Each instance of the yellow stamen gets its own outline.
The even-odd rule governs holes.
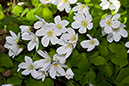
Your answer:
[[[117,29],[113,29],[113,31],[118,31],[119,29],[118,27]]]
[[[84,20],[85,21],[82,21],[81,25],[84,27],[88,26],[88,22]]]
[[[37,42],[36,39],[36,37],[33,37],[33,39],[36,43]]]
[[[71,38],[72,41],[76,41],[76,36],[74,34]]]
[[[56,27],[59,29],[62,29],[62,25],[58,24]]]
[[[52,31],[48,31],[47,33],[48,37],[52,37],[53,36],[53,32]]]
[[[17,44],[19,42],[19,38],[17,38],[15,40]]]
[[[111,26],[113,21],[111,20],[109,20],[105,23],[109,26]]]
[[[68,2],[68,0],[62,0],[63,3],[67,4]]]
[[[56,63],[52,65],[55,67],[59,67],[59,65],[60,64]]]
[[[72,48],[72,44],[68,43],[67,42],[67,46],[70,48]]]
[[[43,75],[47,75],[46,74],[43,70],[42,73]]]
[[[86,7],[84,5],[80,5],[80,8],[83,9]]]
[[[90,40],[90,44],[94,45],[94,40],[92,40],[94,39]]]
[[[46,58],[46,61],[47,63],[51,61],[49,58]]]
[[[34,68],[33,64],[32,66],[31,64],[29,67],[29,70],[33,70]]]
[[[116,1],[117,5],[120,5],[120,2],[118,1]]]

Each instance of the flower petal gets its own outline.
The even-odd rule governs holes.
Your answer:
[[[125,46],[128,48],[129,48],[129,42],[126,42]]]
[[[65,72],[63,68],[60,66],[59,65],[57,72],[58,70],[58,72],[61,76],[65,76]]]
[[[108,34],[112,32],[113,31],[111,27],[110,26],[106,26],[104,29],[104,32]]]
[[[78,30],[80,31],[78,32],[82,34],[87,32],[87,28],[86,27],[82,27]]]
[[[41,41],[42,45],[45,47],[47,47],[49,44],[49,38],[45,36],[44,36]]]
[[[90,30],[93,28],[93,23],[89,23],[87,27],[89,31]]]
[[[90,51],[94,49],[95,47],[95,45],[90,45],[87,50],[88,51]]]
[[[63,26],[67,26],[69,23],[69,21],[65,20],[63,20],[59,23]]]
[[[28,68],[28,64],[27,64],[24,62],[20,63],[18,66],[19,68],[24,69]]]
[[[22,74],[25,75],[29,75],[31,71],[32,70],[27,69],[23,71]]]
[[[90,45],[89,41],[91,40],[85,40],[80,43],[83,48],[88,48]]]
[[[115,21],[111,26],[114,28],[118,28],[120,25],[121,24],[120,21]]]
[[[38,21],[34,24],[34,28],[37,29],[38,29],[44,26],[45,24],[44,25],[42,21]]]
[[[50,69],[50,76],[55,79],[56,73],[55,67],[52,66]]]
[[[61,17],[59,15],[55,17],[54,20],[55,23],[58,24],[61,22]]]
[[[76,29],[80,27],[81,27],[81,22],[77,21],[74,21],[71,26],[75,29]]]
[[[38,73],[34,68],[31,72],[31,74],[33,78],[37,78],[38,74]]]
[[[28,51],[31,51],[33,49],[35,49],[33,48],[37,45],[36,44],[34,41],[30,41],[28,44],[27,49],[28,47]]]
[[[25,62],[30,65],[31,64],[33,63],[32,59],[30,57],[26,56],[25,57]]]
[[[116,32],[115,32],[113,36],[113,39],[116,41],[114,42],[118,42],[121,38],[120,34]]]
[[[101,27],[107,26],[106,25],[106,20],[105,19],[101,19],[100,23],[99,23]]]
[[[121,36],[126,37],[128,36],[128,33],[125,29],[121,28],[120,27],[119,31],[121,35]]]

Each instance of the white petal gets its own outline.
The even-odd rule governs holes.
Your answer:
[[[120,14],[117,14],[113,16],[112,19],[113,20],[118,20],[118,19],[120,16]]]
[[[32,39],[30,35],[22,35],[22,39],[25,40],[31,40]]]
[[[126,42],[125,46],[128,48],[129,48],[129,42]]]
[[[113,40],[113,34],[108,34],[107,39],[107,40],[110,44]]]
[[[110,20],[112,16],[113,15],[106,15],[105,18],[106,20]]]
[[[65,8],[66,13],[69,13],[71,9],[70,5],[68,3]]]
[[[73,4],[77,2],[77,0],[69,0],[71,5],[72,4]]]
[[[69,35],[73,36],[71,35],[75,35],[75,32],[72,28],[68,28],[67,31],[69,34]]]
[[[100,24],[101,28],[102,27],[106,26],[106,20],[105,19],[101,19]]]
[[[24,62],[23,62],[19,64],[18,67],[24,69],[28,68],[28,65]]]
[[[115,22],[111,25],[113,28],[118,28],[120,25],[121,24],[120,21],[117,21]]]
[[[67,26],[69,23],[69,21],[65,20],[63,20],[59,23],[63,26]]]
[[[36,44],[34,41],[30,41],[28,44],[27,49],[28,47],[28,51],[31,51],[33,49],[35,49],[33,48],[37,45]]]
[[[26,56],[25,57],[25,62],[30,65],[31,64],[33,63],[32,59],[30,57]]]
[[[83,48],[88,48],[90,45],[89,41],[91,40],[85,40],[80,43]]]
[[[114,42],[118,42],[121,38],[120,34],[116,32],[115,32],[113,36],[113,39],[116,41]]]
[[[74,21],[71,26],[75,29],[76,29],[80,27],[81,27],[81,22],[77,21]]]
[[[63,11],[64,9],[64,5],[65,4],[61,3],[60,4],[59,3],[57,7],[59,11]]]
[[[110,26],[106,26],[104,29],[104,32],[108,34],[112,32],[113,31],[111,27]]]
[[[128,36],[128,32],[124,29],[122,28],[120,29],[119,30],[119,31],[121,35],[121,36],[126,37]]]
[[[44,36],[46,33],[46,31],[42,29],[38,30],[36,32],[37,37],[38,36]]]
[[[89,31],[90,30],[93,28],[93,23],[89,23],[87,27]]]
[[[80,7],[78,6],[76,6],[72,8],[72,11],[78,11]]]
[[[34,68],[31,72],[32,77],[35,78],[38,76],[38,73]]]
[[[87,50],[88,51],[90,51],[94,49],[95,47],[95,45],[90,45]]]
[[[65,76],[65,72],[63,68],[60,66],[59,65],[57,72],[58,70],[58,72],[61,76]]]
[[[9,31],[11,35],[15,38],[17,38],[17,36],[14,32],[10,30],[11,31]]]
[[[113,4],[112,4],[109,6],[110,10],[113,10],[117,7]]]
[[[31,70],[27,69],[22,72],[23,75],[27,75],[30,74]]]
[[[55,17],[54,20],[55,23],[58,24],[61,22],[61,17],[59,15]]]
[[[56,73],[56,71],[54,67],[52,66],[50,69],[50,76],[55,79]]]
[[[82,27],[78,30],[80,31],[78,32],[82,34],[87,32],[87,28],[86,27]]]
[[[51,37],[51,43],[54,45],[58,43],[58,38],[56,36],[52,36],[54,37]]]
[[[34,28],[37,29],[38,29],[44,26],[45,24],[44,25],[42,21],[38,21],[34,24]]]
[[[64,53],[68,52],[69,48],[66,46],[62,46],[58,48],[57,48],[56,52],[59,54],[66,54]]]
[[[41,42],[44,47],[47,47],[49,44],[49,38],[45,36],[45,37],[42,38]]]
[[[10,58],[11,56],[15,54],[14,53],[10,48],[9,53]]]
[[[92,40],[94,40],[94,44],[98,46],[99,45],[99,41],[95,38]]]

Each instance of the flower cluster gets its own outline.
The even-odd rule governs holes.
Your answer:
[[[106,0],[100,0],[103,2],[99,5],[101,6],[103,10],[105,10],[109,8],[111,10],[115,10],[114,13],[117,13],[120,7],[120,2],[117,0],[108,0],[110,1]]]
[[[102,31],[102,35],[104,35],[108,34],[107,39],[109,43],[113,42],[114,39],[115,42],[119,42],[121,38],[121,36],[125,38],[126,37],[128,36],[128,32],[124,29],[122,28],[127,27],[125,25],[121,23],[118,19],[120,16],[120,14],[117,14],[112,17],[112,15],[109,15],[105,16],[105,19],[101,19],[100,23],[100,27],[101,26],[103,30]]]
[[[87,50],[88,52],[92,51],[95,47],[95,46],[99,46],[99,42],[97,38],[93,38],[89,33],[88,35],[88,30],[90,30],[93,28],[92,17],[92,16],[89,11],[89,7],[84,4],[78,2],[76,7],[75,5],[71,10],[70,4],[74,4],[78,1],[76,0],[41,0],[39,1],[43,4],[53,3],[51,4],[57,5],[58,10],[61,11],[65,10],[69,14],[70,10],[74,12],[74,16],[73,17],[74,21],[71,23],[68,22],[70,21],[65,20],[61,20],[61,19],[60,15],[57,15],[54,19],[54,23],[52,22],[47,22],[43,19],[36,15],[34,16],[40,21],[35,22],[33,28],[34,26],[34,30],[33,32],[31,26],[23,25],[20,26],[21,32],[21,36],[22,38],[20,40],[20,33],[18,33],[18,37],[13,31],[10,31],[11,36],[7,36],[6,38],[6,42],[5,47],[10,50],[9,51],[9,56],[12,56],[13,59],[16,56],[23,50],[18,43],[20,41],[18,40],[25,41],[29,41],[27,45],[27,51],[31,51],[35,49],[36,51],[43,59],[38,60],[33,62],[32,58],[28,56],[25,56],[25,62],[20,63],[18,66],[18,71],[22,70],[20,69],[25,69],[22,73],[23,75],[27,75],[31,74],[32,77],[36,79],[42,79],[42,81],[44,81],[46,76],[47,78],[49,73],[51,78],[56,79],[56,77],[64,76],[68,79],[69,79],[73,78],[74,74],[72,70],[66,65],[65,65],[67,58],[69,58],[72,53],[73,49],[77,46],[78,38],[79,38],[78,34],[86,34],[87,37],[89,37],[89,40],[82,40],[80,44],[82,48],[88,48]],[[114,42],[112,41],[119,42],[121,38],[122,37],[126,37],[128,36],[128,32],[124,29],[122,28],[126,27],[124,24],[119,21],[120,14],[115,14],[114,16],[110,15],[106,15],[104,19],[101,19],[100,24],[99,22],[101,29],[102,27],[102,36],[107,35],[107,39],[109,43]],[[103,2],[99,5],[101,6],[103,10],[110,8],[112,10],[116,9],[114,13],[117,13],[120,7],[120,2],[117,0],[108,0],[110,1],[104,0],[100,0]],[[53,58],[48,55],[47,51],[43,50],[39,50],[39,45],[40,41],[43,47],[49,47],[50,44],[54,45],[58,45],[60,46],[56,49],[56,53],[53,57]],[[129,48],[129,43],[128,42],[124,45]],[[79,33],[74,32],[77,28]],[[71,24],[71,27],[67,27],[69,24]]]

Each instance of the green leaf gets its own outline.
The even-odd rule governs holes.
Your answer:
[[[92,63],[97,66],[101,65],[105,65],[107,63],[105,59],[106,58],[104,58],[101,56],[97,56],[93,61]]]
[[[105,81],[103,81],[99,83],[98,82],[97,86],[113,86],[111,84]]]
[[[39,2],[39,0],[31,0],[33,6],[37,7]]]
[[[27,20],[31,21],[32,20],[36,19],[34,15],[34,10],[32,8],[31,10],[27,12],[26,16]]]
[[[20,32],[19,31],[19,25],[13,22],[10,22],[7,26],[7,31],[9,32],[11,30],[16,33]]]
[[[108,55],[108,51],[107,47],[103,46],[104,45],[99,45],[98,49],[100,53],[100,55],[106,57]]]
[[[85,3],[88,3],[92,0],[84,0]]]
[[[0,54],[0,66],[3,66],[7,68],[10,68],[14,66],[13,63],[7,54]]]
[[[3,12],[0,10],[0,20],[4,19],[4,17],[5,17]]]
[[[74,74],[74,79],[77,81],[81,79],[82,78],[81,71],[77,69],[73,69],[73,71],[75,75]]]
[[[129,72],[127,71],[129,71],[129,67],[128,67],[121,69],[116,79],[118,82],[122,81],[122,80],[128,76],[129,76]]]
[[[79,58],[81,58],[80,63],[79,61],[78,67],[81,71],[85,71],[89,69],[90,65],[87,59],[87,58],[84,53],[83,53],[79,55]]]
[[[21,80],[16,76],[12,76],[8,78],[7,79],[7,83],[10,84],[19,84],[19,86],[22,82],[22,80]]]
[[[20,13],[23,12],[23,7],[18,5],[15,5],[15,6],[12,11],[16,16],[20,16]]]
[[[22,17],[30,10],[27,8],[22,12],[21,17]]]
[[[116,54],[116,53],[120,51],[123,47],[121,44],[115,43],[110,43],[112,44],[108,44],[108,49],[114,53]]]
[[[46,78],[44,83],[45,85],[46,86],[54,86],[54,81],[50,78]]]
[[[129,83],[129,76],[125,78],[121,81],[124,83]]]

